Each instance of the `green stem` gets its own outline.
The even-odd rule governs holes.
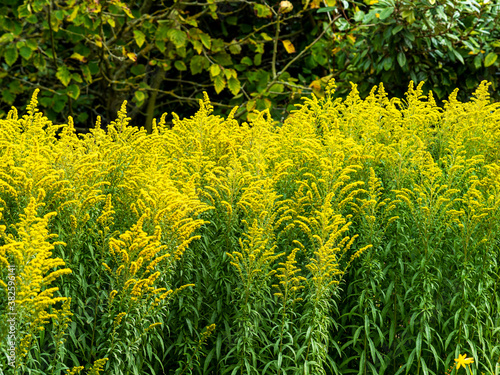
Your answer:
[[[283,313],[281,325],[280,330],[280,339],[279,350],[279,354],[282,354],[283,350],[283,333],[286,315],[286,310],[287,294],[287,290],[285,290],[284,294],[284,298]],[[277,375],[280,375],[281,373],[281,365],[278,369],[278,371]]]
[[[273,47],[272,68],[272,72],[273,80],[276,79],[277,74],[276,73],[276,67],[277,47],[280,30],[280,22],[281,14],[279,13],[278,12],[275,36],[273,43]]]
[[[158,90],[153,90],[150,94],[146,111],[146,130],[150,135],[152,131],[152,123],[154,115],[154,112],[156,104],[156,100],[158,95]],[[157,71],[151,84],[152,89],[159,89],[165,75],[165,71],[162,67],[158,67],[158,71]]]
[[[51,43],[52,56],[54,64],[54,68],[57,69],[57,65],[55,49],[55,44],[53,35],[53,31],[51,21],[51,13],[53,5],[53,1],[51,0],[48,10],[48,22],[50,35]]]
[[[337,15],[327,26],[316,39],[307,46],[296,56],[291,60],[288,63],[279,73],[276,73],[276,75],[267,85],[263,91],[258,94],[255,98],[255,100],[262,98],[266,94],[267,94],[269,90],[280,78],[288,69],[293,64],[312,48],[322,38],[326,32],[341,15]],[[246,107],[242,105],[242,109],[235,115],[235,118],[238,118],[243,115],[246,111]]]

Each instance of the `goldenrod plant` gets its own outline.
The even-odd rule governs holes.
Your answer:
[[[303,105],[280,123],[272,118],[269,111],[253,112],[249,123],[236,121],[237,108],[226,118],[214,116],[210,99],[205,95],[196,114],[184,120],[173,114],[173,127],[167,125],[167,114],[152,122],[151,133],[132,125],[123,105],[115,120],[106,125],[99,120],[87,135],[77,134],[71,117],[65,125],[53,125],[37,108],[37,90],[23,115],[14,109],[0,123],[0,374],[108,374],[112,375],[215,374],[354,374],[417,375],[440,374],[464,364],[467,373],[497,375],[500,364],[500,159],[500,104],[490,102],[487,82],[482,83],[468,102],[458,102],[456,91],[439,107],[432,93],[424,94],[422,84],[410,84],[405,97],[391,98],[381,83],[362,99],[355,84],[346,99],[335,98],[336,83],[330,80],[323,96],[303,99]]]

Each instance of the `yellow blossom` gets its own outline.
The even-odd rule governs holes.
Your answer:
[[[466,365],[465,367],[466,363],[467,365],[473,363],[475,359],[471,358],[466,358],[466,354],[462,354],[464,355],[459,355],[459,358],[453,360],[457,363],[456,366],[457,371],[462,365],[465,369]]]

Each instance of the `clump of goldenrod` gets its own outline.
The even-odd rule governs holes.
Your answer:
[[[108,360],[110,359],[106,358],[102,358],[104,359],[99,359],[95,361],[93,365],[89,370],[88,375],[99,375],[99,373],[103,371],[103,368]]]
[[[456,343],[456,354],[467,344],[483,358],[495,351],[498,296],[498,241],[500,209],[498,103],[489,103],[488,84],[483,82],[470,102],[460,103],[455,92],[438,108],[432,92],[425,94],[422,85],[410,84],[405,98],[390,98],[381,83],[363,100],[355,84],[346,99],[334,98],[335,82],[330,81],[323,97],[311,96],[278,127],[268,111],[251,113],[248,123],[238,124],[235,108],[226,119],[213,115],[209,97],[204,93],[197,115],[182,120],[174,115],[174,128],[167,126],[165,115],[153,125],[153,135],[131,125],[125,102],[106,132],[99,117],[93,130],[82,137],[76,134],[72,118],[63,126],[53,125],[37,109],[36,91],[23,117],[13,110],[0,123],[0,203],[1,221],[0,274],[16,264],[16,303],[23,321],[18,348],[19,370],[38,367],[36,348],[51,321],[55,340],[52,363],[60,362],[66,346],[73,346],[63,338],[72,314],[68,296],[60,296],[57,283],[72,270],[75,277],[63,287],[70,287],[74,307],[93,302],[88,327],[76,324],[77,333],[92,338],[86,364],[94,375],[108,367],[126,372],[130,366],[119,357],[125,346],[130,353],[141,349],[141,344],[160,347],[151,331],[172,320],[169,329],[183,339],[171,346],[167,366],[196,372],[236,371],[254,373],[310,372],[324,375],[329,363],[336,363],[336,372],[363,371],[384,366],[385,372],[422,373],[440,353],[441,342]],[[167,307],[168,301],[195,285],[178,279],[195,272],[202,281],[192,292],[198,294]],[[217,335],[217,346],[202,364],[201,349],[215,329],[213,322],[226,325]],[[190,311],[189,335],[199,327],[207,328],[192,341],[182,331],[184,312]],[[342,308],[343,319],[335,307],[349,266],[351,271]],[[330,347],[343,343],[342,352],[355,361],[332,361]],[[50,231],[67,243],[59,259],[53,255],[57,250]],[[403,339],[419,343],[408,357]],[[0,280],[0,298],[9,290],[6,281]],[[356,261],[373,244],[374,250],[360,262]],[[77,365],[65,372],[75,375],[83,369]],[[435,373],[442,364],[436,359]]]
[[[50,285],[57,279],[72,272],[69,268],[53,269],[65,265],[64,259],[52,257],[52,251],[56,245],[64,245],[64,242],[48,242],[57,235],[50,234],[47,228],[50,219],[57,214],[53,212],[38,218],[37,209],[44,205],[38,202],[32,197],[23,214],[20,215],[20,221],[15,225],[16,235],[6,233],[5,227],[0,228],[0,235],[5,244],[0,247],[0,261],[2,268],[10,264],[15,265],[15,307],[16,319],[23,323],[17,334],[22,338],[20,344],[17,348],[19,361],[18,366],[22,363],[22,358],[26,357],[32,348],[33,341],[36,337],[52,319],[55,323],[58,332],[55,337],[57,348],[60,345],[71,314],[69,307],[69,298],[56,296],[59,289]],[[61,302],[63,303],[63,309],[51,311],[51,307]]]

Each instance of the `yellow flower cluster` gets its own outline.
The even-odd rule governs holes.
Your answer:
[[[108,360],[108,358],[104,358],[102,359],[96,360],[93,365],[89,370],[88,375],[99,375],[99,373],[103,371],[103,368]]]
[[[121,311],[129,311],[133,304],[145,303],[149,311],[163,301],[193,284],[187,284],[174,290],[154,285],[165,280],[185,251],[199,236],[193,233],[206,222],[199,217],[212,207],[201,202],[197,192],[199,180],[188,173],[186,168],[177,169],[174,160],[178,158],[166,151],[165,145],[179,137],[172,132],[167,132],[164,121],[155,126],[155,135],[148,136],[130,124],[123,105],[117,120],[109,124],[107,132],[101,128],[100,118],[89,135],[81,137],[76,134],[72,119],[65,125],[53,125],[37,108],[37,89],[24,116],[20,118],[15,108],[0,123],[0,215],[0,234],[3,242],[0,247],[0,294],[6,293],[9,287],[4,278],[10,265],[16,266],[16,305],[19,321],[23,322],[18,349],[26,356],[40,333],[52,319],[56,346],[62,345],[71,314],[68,298],[61,296],[58,287],[52,286],[72,270],[64,267],[68,263],[79,271],[79,280],[85,280],[87,270],[95,264],[71,263],[81,258],[81,248],[99,250],[93,254],[95,261],[103,267],[97,287],[112,280],[113,287],[109,292],[108,300],[113,318]],[[52,256],[55,246],[66,244],[52,241],[57,232],[67,243],[67,251],[59,251],[69,259]],[[136,221],[125,231],[123,223],[134,215]],[[56,303],[62,303],[62,309],[56,309]],[[73,373],[80,372],[79,367],[74,367]],[[103,364],[98,364],[95,371],[99,371]]]
[[[9,288],[9,295],[15,295],[15,300],[10,304],[9,311],[16,313],[16,320],[28,322],[25,326],[20,328],[19,335],[22,339],[18,349],[20,357],[26,356],[31,349],[34,336],[45,329],[46,325],[53,319],[56,329],[64,330],[70,320],[69,299],[65,297],[56,297],[59,288],[49,286],[57,279],[72,272],[69,268],[54,269],[65,264],[64,259],[51,257],[55,245],[66,245],[62,242],[48,242],[57,235],[49,234],[48,228],[49,220],[57,214],[53,212],[47,214],[40,218],[37,211],[44,203],[38,203],[33,196],[24,211],[20,216],[20,221],[15,225],[16,235],[7,233],[5,225],[0,228],[0,236],[5,244],[0,247],[0,263],[3,269],[13,265],[15,270],[15,293]],[[63,309],[50,312],[51,308],[59,302],[63,302]],[[62,335],[56,335],[56,346],[62,339]],[[3,281],[2,285],[7,293],[7,286]]]
[[[238,276],[242,302],[269,291],[274,276],[277,300],[286,304],[312,297],[317,302],[331,295],[352,262],[373,245],[379,246],[390,224],[399,220],[398,208],[415,218],[424,252],[432,249],[430,231],[438,221],[444,229],[460,233],[463,257],[494,239],[497,227],[493,219],[500,214],[500,160],[499,104],[489,103],[488,84],[482,83],[469,103],[459,103],[454,92],[440,109],[431,94],[424,95],[422,85],[410,85],[404,99],[389,98],[382,85],[373,89],[367,99],[361,99],[355,84],[346,100],[332,98],[336,83],[329,82],[324,98],[309,98],[281,124],[274,122],[268,111],[253,114],[250,123],[237,123],[234,109],[226,119],[214,115],[207,94],[200,101],[200,110],[191,118],[180,120],[175,114],[172,129],[167,126],[165,116],[154,122],[152,134],[130,125],[125,102],[116,119],[104,131],[99,120],[89,134],[78,137],[71,118],[65,126],[54,125],[37,110],[37,90],[22,118],[14,108],[0,123],[0,231],[0,275],[4,277],[10,264],[16,266],[16,304],[25,324],[19,349],[26,357],[35,339],[51,319],[57,331],[56,340],[61,343],[71,315],[69,296],[62,296],[57,286],[62,277],[77,273],[82,281],[91,270],[99,279],[95,286],[108,302],[108,326],[116,329],[125,317],[147,324],[141,329],[149,330],[159,325],[143,318],[141,310],[154,315],[159,305],[194,284],[173,288],[171,276],[194,241],[201,238],[210,221],[223,225],[224,247],[212,249],[226,255]],[[473,231],[484,233],[483,240],[471,244],[467,241]],[[92,373],[102,371],[106,358],[96,362]],[[0,282],[1,294],[9,291],[4,278]],[[79,373],[78,366],[67,373]],[[215,328],[207,327],[207,337]],[[56,236],[66,242],[53,242]],[[362,233],[360,244],[356,233]]]
[[[303,299],[295,297],[298,292],[306,287],[301,284],[307,280],[302,276],[298,275],[301,270],[296,267],[296,254],[299,249],[295,248],[288,256],[286,262],[280,262],[276,275],[280,283],[272,286],[280,290],[273,295],[281,298],[285,307],[289,300],[290,300],[292,304]]]

